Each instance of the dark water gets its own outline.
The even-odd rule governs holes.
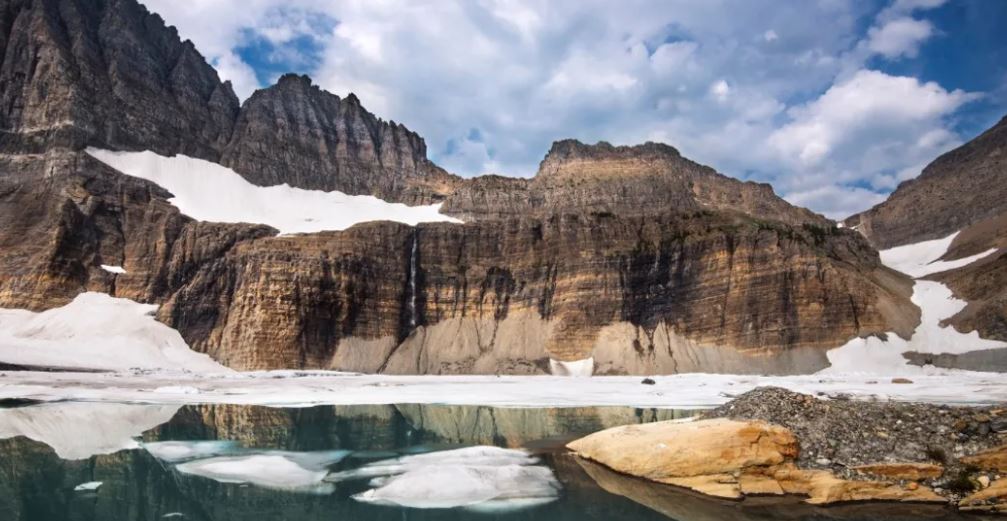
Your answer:
[[[398,520],[677,520],[682,521],[847,519],[852,520],[967,519],[940,507],[857,505],[824,509],[801,506],[797,500],[714,501],[676,489],[629,478],[572,457],[560,449],[565,441],[611,426],[684,417],[688,412],[615,408],[510,409],[448,406],[327,406],[293,409],[224,405],[172,406],[60,403],[0,409],[0,457],[0,521],[251,520]],[[139,436],[135,445],[162,441],[229,440],[245,454],[283,454],[295,459],[304,454],[341,449],[345,457],[321,471],[350,471],[375,460],[407,454],[426,453],[478,445],[529,449],[551,470],[559,486],[558,498],[546,504],[513,510],[478,511],[468,508],[413,508],[367,504],[350,497],[371,487],[366,479],[319,485],[309,490],[290,490],[254,483],[229,483],[179,470],[178,463],[155,458],[147,448],[116,449],[129,444],[131,435]],[[282,471],[270,463],[256,472],[266,481]],[[96,491],[74,491],[79,484],[101,481]],[[457,487],[467,485],[448,480],[433,487]]]

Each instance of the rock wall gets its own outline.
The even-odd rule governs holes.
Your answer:
[[[1007,121],[1006,117],[997,124],[970,142],[941,156],[927,166],[918,178],[903,182],[887,200],[875,207],[846,219],[846,225],[855,226],[880,249],[945,237],[970,225],[1007,213]]]

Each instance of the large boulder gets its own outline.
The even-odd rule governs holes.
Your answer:
[[[915,483],[903,485],[889,481],[851,480],[840,478],[825,470],[804,470],[795,464],[799,451],[798,440],[791,431],[783,427],[760,421],[741,421],[720,418],[683,423],[674,421],[618,427],[596,433],[570,443],[568,447],[579,456],[602,464],[616,471],[661,483],[684,487],[712,496],[728,498],[741,498],[748,494],[769,495],[797,494],[807,496],[806,503],[817,504],[872,500],[924,502],[947,502],[929,488]]]

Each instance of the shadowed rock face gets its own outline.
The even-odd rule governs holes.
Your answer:
[[[830,225],[828,219],[802,208],[793,206],[777,196],[769,185],[736,180],[682,157],[675,148],[654,142],[632,147],[616,147],[604,142],[589,146],[571,139],[554,143],[535,177],[530,180],[486,176],[467,181],[448,198],[442,211],[466,219],[483,219],[535,214],[570,213],[613,213],[623,215],[644,215],[674,211],[714,210],[736,212],[797,225],[803,224]]]
[[[0,3],[0,91],[3,153],[0,157],[0,306],[41,310],[63,305],[81,291],[92,290],[162,305],[158,319],[178,329],[190,345],[238,369],[313,367],[394,373],[541,373],[551,358],[568,362],[594,356],[600,373],[668,373],[691,371],[791,373],[816,371],[827,363],[823,352],[856,336],[911,331],[919,318],[909,302],[908,280],[880,266],[876,252],[860,236],[775,196],[769,186],[737,181],[683,158],[673,147],[650,143],[635,147],[556,142],[533,180],[487,177],[460,181],[426,160],[423,140],[403,126],[371,116],[352,95],[342,99],[318,89],[305,77],[290,75],[252,96],[239,112],[233,94],[189,44],[133,0],[16,0]],[[220,161],[256,183],[372,194],[396,201],[445,202],[444,211],[471,221],[466,225],[369,223],[344,231],[281,237],[266,226],[196,222],[178,213],[164,188],[118,173],[79,151],[86,145],[185,154]],[[101,264],[122,266],[127,273],[115,275],[100,269]]]
[[[353,94],[344,100],[313,85],[308,77],[289,74],[282,77],[276,85],[256,92],[244,105],[235,127],[235,131],[221,161],[255,184],[268,186],[286,183],[300,188],[373,195],[386,199],[414,204],[429,203],[443,198],[459,180],[427,160],[425,143],[420,136],[401,125],[381,120],[365,110]]]
[[[89,145],[126,149],[151,149],[165,154],[180,153],[215,160],[229,139],[239,104],[229,84],[220,82],[215,70],[209,66],[189,41],[181,42],[174,28],[166,27],[162,19],[133,0],[6,0],[0,4],[0,146],[4,152],[40,152],[55,146],[78,148]]]
[[[972,224],[1007,213],[1007,116],[993,127],[966,144],[939,157],[925,168],[919,177],[902,183],[886,201],[867,211],[850,217],[845,221],[848,226],[856,226],[880,249],[945,237]]]

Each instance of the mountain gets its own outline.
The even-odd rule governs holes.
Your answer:
[[[1007,117],[1003,117],[997,124],[966,144],[941,156],[925,167],[919,177],[901,183],[886,201],[864,212],[847,218],[844,224],[858,229],[880,249],[944,237],[978,222],[1007,213]]]
[[[918,178],[903,183],[882,203],[869,210],[846,219],[845,224],[860,231],[880,248],[943,238],[956,234],[942,260],[954,260],[977,256],[982,257],[964,266],[926,277],[945,284],[953,290],[954,296],[967,302],[965,307],[944,322],[962,332],[977,332],[983,338],[1007,341],[1007,116],[997,124],[966,144],[941,156],[926,167]],[[936,357],[917,357],[922,361],[953,367],[976,369],[1007,367],[1007,349],[995,349],[984,351]]]
[[[167,154],[178,153],[215,160],[230,138],[239,105],[229,83],[220,83],[216,71],[208,65],[190,41],[180,42],[176,30],[133,0],[5,0],[0,3],[0,101],[0,150],[10,153],[43,152],[54,147],[80,148],[88,145],[120,149],[148,149]]]
[[[770,185],[736,180],[681,156],[677,149],[664,144],[648,143],[637,146],[613,146],[604,142],[589,146],[572,139],[553,143],[536,176],[530,180],[486,176],[463,183],[445,202],[443,212],[468,219],[573,212],[616,213],[623,215],[643,215],[670,211],[688,211],[709,210],[735,212],[799,225],[805,223],[831,227],[830,221],[806,209],[791,205],[775,194]]]
[[[4,30],[0,117],[6,128],[0,160],[0,305],[39,311],[65,305],[85,290],[161,305],[156,318],[178,330],[189,346],[237,369],[320,368],[396,373],[545,373],[591,358],[599,374],[699,372],[809,373],[829,365],[824,352],[857,337],[895,333],[908,336],[919,321],[919,310],[910,303],[911,280],[881,265],[878,254],[861,235],[778,198],[768,185],[737,181],[684,158],[671,146],[652,143],[631,147],[561,141],[554,144],[533,180],[490,176],[463,181],[427,161],[424,140],[401,125],[372,116],[353,95],[341,98],[323,91],[304,76],[287,75],[238,106],[231,91],[195,50],[135,1],[11,0],[0,3]],[[182,214],[165,188],[114,169],[83,150],[88,146],[122,151],[151,150],[165,156],[182,154],[217,162],[259,186],[283,183],[310,190],[336,190],[411,203],[443,202],[442,212],[464,219],[465,224],[368,222],[340,231],[287,235],[262,224],[201,222]]]
[[[255,92],[243,106],[230,141],[224,151],[220,162],[240,173],[251,182],[264,186],[286,183],[300,188],[373,195],[389,200],[420,204],[441,200],[460,180],[427,160],[425,140],[402,125],[381,120],[365,110],[353,93],[342,99],[315,86],[307,76],[289,74],[281,77],[276,85]]]

